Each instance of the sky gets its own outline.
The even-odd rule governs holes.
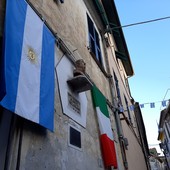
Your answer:
[[[159,141],[157,140],[158,134],[157,121],[159,124],[160,112],[166,107],[161,107],[162,102],[165,96],[165,100],[170,99],[170,66],[169,68],[170,60],[170,18],[165,20],[161,20],[156,22],[152,22],[140,25],[122,28],[123,30],[126,42],[129,52],[135,75],[129,79],[129,83],[131,91],[132,96],[136,102],[139,102],[140,104],[144,104],[144,108],[141,108],[146,130],[148,143],[150,148],[156,147],[159,153],[161,153],[160,149],[158,145]],[[125,25],[141,22],[165,17],[170,16],[170,0],[144,0],[140,1],[130,0],[127,1],[123,0],[115,0],[116,5],[120,21],[122,26]],[[150,103],[155,102],[155,108],[150,108]]]

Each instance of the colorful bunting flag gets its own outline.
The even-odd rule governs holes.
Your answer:
[[[153,108],[155,108],[155,103],[150,103],[150,107]]]
[[[166,101],[162,101],[162,106],[165,107],[166,107]]]
[[[130,108],[130,111],[134,111],[134,105],[132,105],[128,108]]]
[[[145,107],[145,105],[149,104],[150,106],[150,108],[155,108],[155,103],[160,103],[161,102],[162,107],[166,107],[167,103],[167,101],[170,103],[170,100],[164,100],[164,101],[153,102],[149,103],[144,103],[139,105],[141,109]],[[119,106],[118,108],[120,112],[124,112],[124,110],[123,106]],[[131,106],[128,106],[130,110],[130,111],[134,111],[134,105],[129,105]],[[126,109],[125,108],[125,110],[126,110]]]
[[[155,108],[155,103],[161,103],[162,108],[163,107],[166,107],[167,104],[168,103],[166,102],[170,100],[165,100],[156,102],[146,103],[140,104],[140,108],[144,108],[144,105],[150,104],[150,108]],[[169,103],[170,103],[170,102],[169,102]]]

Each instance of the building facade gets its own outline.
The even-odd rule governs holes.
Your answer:
[[[168,105],[167,108],[161,111],[159,123],[158,128],[158,139],[161,143],[160,142],[160,147],[164,154],[166,162],[165,161],[167,169],[169,169],[170,167],[170,124],[169,126],[170,122],[170,115],[169,113],[170,105]]]
[[[150,153],[150,159],[149,157],[150,162],[151,170],[165,170],[166,169],[166,165],[165,158],[164,156],[159,156],[159,154],[157,152],[156,148],[151,148],[149,149]]]
[[[41,170],[45,169],[68,170],[102,170],[106,169],[133,170],[141,170],[150,169],[148,158],[148,148],[144,126],[139,106],[133,99],[131,95],[128,80],[134,73],[127,47],[120,24],[114,1],[110,0],[72,0],[58,1],[39,0],[35,1],[31,0],[27,3],[48,28],[55,38],[55,73],[54,128],[52,132],[37,124],[27,120],[15,114],[7,108],[1,107],[0,114],[0,132],[3,137],[0,141],[0,169],[34,169]],[[5,5],[8,1],[4,0],[0,2],[0,8],[2,15],[0,15],[1,27],[1,51],[3,48],[4,18],[8,18],[5,14]],[[109,130],[114,146],[114,154],[112,149],[105,153],[105,145],[109,147],[109,143],[104,143],[101,136],[108,133]],[[101,117],[102,107],[104,104],[104,109],[107,113],[107,122],[110,124],[103,123],[106,117]],[[102,99],[102,103],[100,106],[100,99],[93,97],[98,94]],[[3,55],[1,55],[1,68],[3,68]],[[81,66],[77,66],[78,60]],[[112,155],[108,157],[107,153]],[[94,86],[97,91],[94,91]]]

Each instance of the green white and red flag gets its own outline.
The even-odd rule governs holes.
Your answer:
[[[111,125],[109,114],[106,102],[106,98],[104,96],[99,90],[96,86],[93,86],[92,93],[93,103],[96,108],[100,132],[100,138],[101,146],[105,167],[109,167],[112,166],[115,168],[117,168],[117,162],[115,146],[114,141],[113,134],[112,130]]]

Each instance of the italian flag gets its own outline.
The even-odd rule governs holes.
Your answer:
[[[92,93],[93,103],[96,108],[96,109],[98,120],[100,132],[100,138],[101,146],[105,167],[109,167],[112,166],[115,168],[117,168],[117,161],[115,147],[113,137],[113,133],[111,128],[111,124],[109,116],[109,113],[107,108],[106,99],[102,93],[99,90],[96,86],[93,86]]]

